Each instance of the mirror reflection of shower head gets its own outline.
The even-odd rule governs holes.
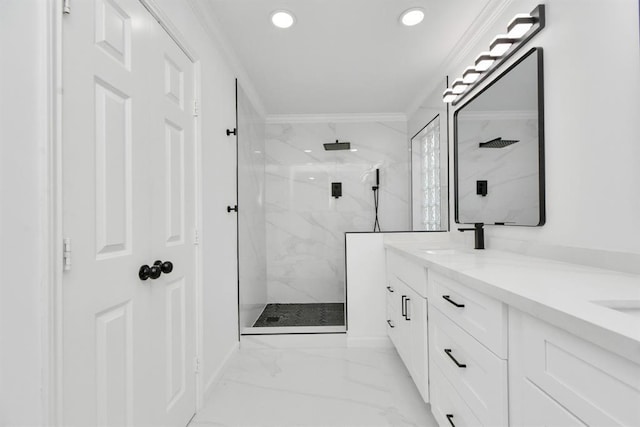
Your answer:
[[[335,143],[324,143],[324,149],[327,151],[342,150],[350,150],[350,142],[339,142],[337,139]]]

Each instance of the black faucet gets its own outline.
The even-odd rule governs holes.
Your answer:
[[[484,234],[483,223],[475,223],[473,228],[461,228],[457,229],[461,232],[468,231],[475,231],[475,249],[485,249],[484,242]]]

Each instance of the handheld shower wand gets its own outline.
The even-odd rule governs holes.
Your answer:
[[[374,195],[374,204],[375,218],[373,231],[376,232],[376,231],[380,232],[381,230],[378,217],[379,199],[379,180],[380,172],[379,168],[376,168],[376,185],[372,187]]]

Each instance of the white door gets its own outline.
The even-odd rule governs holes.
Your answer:
[[[185,425],[195,411],[195,385],[193,365],[195,343],[194,298],[194,249],[188,236],[194,225],[194,143],[193,118],[189,113],[193,104],[193,66],[160,26],[137,0],[84,0],[73,2],[72,13],[63,19],[63,235],[71,239],[72,261],[71,270],[65,273],[63,287],[63,425]],[[141,264],[152,265],[155,259],[174,262],[174,271],[155,280],[140,281],[138,273]]]

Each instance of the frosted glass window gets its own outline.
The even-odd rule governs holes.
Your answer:
[[[441,191],[440,184],[440,131],[439,118],[436,118],[427,128],[425,133],[420,142],[421,150],[421,176],[422,200],[421,225],[427,230],[437,230],[440,226],[440,195]]]
[[[440,231],[447,229],[448,223],[447,209],[448,209],[446,168],[447,164],[446,144],[441,148],[440,117],[436,116],[433,120],[426,125],[417,135],[412,138],[411,152],[412,180],[412,221],[414,230]]]

